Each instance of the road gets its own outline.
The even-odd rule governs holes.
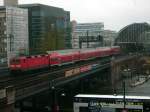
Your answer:
[[[137,87],[128,88],[126,91],[126,95],[136,95],[140,96],[138,95],[143,96],[150,96],[150,78],[148,81],[141,85],[135,86]]]

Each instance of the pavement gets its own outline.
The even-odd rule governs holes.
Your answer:
[[[133,87],[135,87],[139,85],[143,84],[150,79],[150,74],[149,76],[145,77],[147,76],[139,76],[138,79],[137,79],[132,82],[131,82],[130,86]]]
[[[145,77],[147,76],[136,76],[132,77],[132,80],[131,78],[125,79],[125,82],[126,94],[133,95],[133,94],[136,95],[144,95],[141,93],[148,93],[149,97],[150,95],[150,88],[149,90],[150,86],[150,79],[149,81],[150,77],[150,74],[149,76]],[[121,85],[119,89],[118,87],[118,94],[123,94],[123,89]]]
[[[150,79],[149,81],[150,77],[150,76],[146,77],[144,78],[146,79],[142,78],[139,80],[136,81],[130,84],[133,86],[130,86],[128,89],[127,87],[126,94],[131,95],[135,95],[146,96],[150,96],[150,88],[149,90],[150,86]]]

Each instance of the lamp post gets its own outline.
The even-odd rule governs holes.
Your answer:
[[[126,69],[124,69],[123,72],[124,73],[123,76],[122,89],[123,87],[123,103],[124,103],[122,112],[127,112],[126,105],[126,96],[125,98],[126,94],[126,84],[125,77],[127,77],[130,81],[132,78],[132,69],[128,68]]]
[[[57,100],[57,88],[56,90],[55,86],[53,86],[51,87],[52,93],[52,112],[59,112],[59,106]]]
[[[126,109],[126,105],[125,92],[125,81],[123,81],[123,99],[124,105],[124,109]]]
[[[124,77],[125,79],[125,75],[127,75],[128,78],[129,76],[130,69],[128,68],[129,69],[125,69],[123,70],[124,74],[123,77],[124,75],[122,84],[123,90],[123,103],[124,101],[123,109],[126,110],[126,97],[125,99],[126,93],[126,88],[125,83],[126,85],[125,81]]]

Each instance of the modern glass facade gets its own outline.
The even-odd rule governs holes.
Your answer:
[[[62,8],[58,8],[50,6],[39,4],[28,4],[24,5],[19,5],[19,7],[26,8],[29,10],[29,46],[30,54],[35,54],[46,53],[46,51],[69,48],[71,47],[71,35],[69,29],[70,31],[70,12],[66,11],[65,12]]]

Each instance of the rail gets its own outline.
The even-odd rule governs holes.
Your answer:
[[[55,67],[50,70],[46,71],[39,72],[34,74],[25,74],[21,76],[11,76],[0,79],[0,90],[6,90],[4,89],[11,86],[14,87],[15,93],[15,101],[20,100],[26,97],[28,97],[35,94],[46,90],[50,88],[51,84],[55,84],[55,86],[59,86],[59,85],[67,83],[70,81],[78,79],[87,75],[108,67],[109,67],[110,63],[110,57],[106,58],[100,59],[99,58],[94,60],[85,61],[76,63],[75,64],[58,67]],[[77,74],[78,75],[74,75],[67,77],[69,76],[65,76],[65,71],[72,69],[78,68],[81,67],[87,66],[90,65],[100,65],[89,71],[88,70],[88,74],[86,72]],[[1,98],[0,100],[2,100]]]

